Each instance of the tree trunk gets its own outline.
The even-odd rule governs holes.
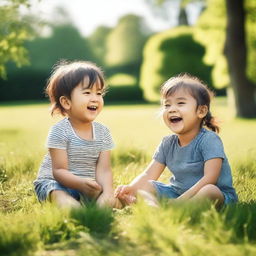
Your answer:
[[[245,25],[245,19],[244,0],[226,0],[227,18],[227,26],[225,48],[225,53],[227,60],[231,83],[234,92],[236,107],[237,116],[251,118],[256,117],[256,109],[255,92],[256,88],[254,84],[248,79],[246,75],[247,55],[246,40]]]

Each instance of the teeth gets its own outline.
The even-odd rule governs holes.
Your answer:
[[[90,106],[87,108],[94,110],[98,109],[97,108],[96,106]]]

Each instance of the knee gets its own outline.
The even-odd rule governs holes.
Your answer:
[[[55,190],[50,193],[50,198],[51,202],[55,203],[56,204],[61,208],[77,208],[81,206],[81,204],[74,198],[65,192],[63,191]]]
[[[200,193],[202,195],[209,195],[216,192],[216,190],[219,190],[218,187],[212,184],[208,184],[204,186],[197,192]]]
[[[219,199],[219,200],[223,198],[223,195],[219,188],[216,185],[212,184],[208,184],[206,185],[199,190],[197,194],[198,196],[207,198],[215,200],[215,199]]]

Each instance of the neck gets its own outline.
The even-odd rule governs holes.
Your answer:
[[[201,127],[196,128],[198,129],[194,129],[189,132],[182,134],[177,134],[179,141],[180,146],[185,146],[189,144],[198,134],[200,131]]]
[[[77,120],[73,120],[72,118],[69,118],[69,120],[73,128],[73,129],[78,136],[83,139],[88,140],[92,140],[93,138],[93,133],[92,122],[81,122]]]
[[[72,125],[73,128],[77,130],[84,130],[91,129],[92,123],[93,122],[82,122],[79,120],[69,117],[68,118],[69,120]]]

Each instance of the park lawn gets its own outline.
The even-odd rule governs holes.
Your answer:
[[[44,146],[49,127],[59,119],[59,117],[52,118],[49,113],[49,105],[44,103],[17,105],[0,105],[0,112],[0,255],[142,255],[256,255],[256,218],[255,214],[256,206],[254,202],[256,197],[256,165],[255,161],[256,141],[256,120],[234,118],[234,113],[232,109],[228,108],[225,97],[214,100],[211,112],[221,120],[221,130],[220,135],[224,143],[225,149],[233,170],[234,184],[240,197],[240,203],[218,212],[209,204],[189,204],[167,206],[164,202],[160,209],[149,208],[141,201],[135,206],[116,211],[111,211],[107,209],[98,209],[93,206],[75,211],[61,211],[48,204],[41,205],[37,202],[33,191],[32,182],[36,175],[38,167],[46,150]],[[145,168],[162,137],[170,133],[161,120],[160,109],[158,105],[142,105],[124,105],[106,106],[97,121],[104,123],[110,128],[116,144],[112,154],[113,169],[115,186],[129,182]],[[160,180],[168,182],[169,174],[166,170]]]

